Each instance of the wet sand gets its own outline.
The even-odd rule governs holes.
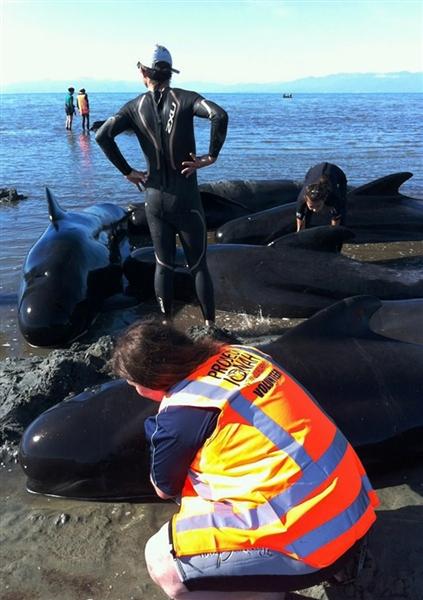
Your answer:
[[[1,534],[0,567],[2,583],[1,600],[156,600],[163,600],[167,597],[149,580],[143,557],[143,549],[147,540],[173,513],[176,507],[173,503],[105,503],[72,501],[29,494],[24,489],[25,479],[19,465],[3,465],[0,470],[0,530]],[[354,583],[343,586],[324,584],[290,595],[291,599],[308,598],[334,600],[356,599],[361,600],[418,600],[423,597],[423,466],[406,467],[394,473],[372,479],[382,502],[378,512],[378,519],[370,535],[369,548],[363,569]]]

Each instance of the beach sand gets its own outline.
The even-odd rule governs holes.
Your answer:
[[[125,503],[105,503],[72,501],[29,494],[25,490],[25,477],[18,465],[6,464],[0,469],[0,520],[1,542],[0,558],[2,587],[0,594],[2,600],[163,600],[167,597],[151,582],[146,570],[143,553],[146,540],[172,515],[176,507],[173,503],[162,502],[137,504]],[[372,479],[381,500],[377,521],[370,534],[368,553],[361,573],[353,584],[330,586],[325,584],[290,594],[291,598],[307,598],[334,600],[358,599],[363,600],[420,600],[423,596],[423,466],[415,465]]]

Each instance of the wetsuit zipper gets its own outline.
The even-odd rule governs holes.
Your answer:
[[[142,113],[142,105],[145,100],[146,96],[143,96],[138,108],[138,111],[140,119],[146,130],[151,139],[155,149],[157,162],[157,169],[160,170],[160,150],[155,137],[154,132],[152,132],[147,123],[147,122]]]
[[[176,106],[176,109],[174,117],[174,121],[170,135],[169,140],[169,151],[171,164],[172,168],[176,171],[176,166],[174,158],[173,147],[173,142],[176,129],[176,122],[178,117],[180,104],[173,90],[170,90],[169,92],[171,96],[172,96]]]
[[[163,105],[160,109],[160,104],[164,101],[163,96],[163,91],[161,91],[158,100],[154,97],[154,93],[152,94],[153,104],[154,109],[156,116],[156,122],[159,134],[158,137],[160,141],[160,145],[159,146],[162,159],[161,164],[162,162],[161,177],[160,175],[161,184],[160,188],[163,192],[163,188],[168,189],[169,180],[168,167],[167,162],[165,156],[165,144],[164,133],[162,123],[161,112]]]

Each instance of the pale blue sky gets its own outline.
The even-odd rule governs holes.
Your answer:
[[[287,0],[199,1],[157,0],[153,2],[137,0],[1,0],[1,20],[2,82],[6,83],[47,79],[54,80],[81,80],[85,78],[138,81],[136,61],[151,56],[151,49],[156,42],[166,45],[172,53],[175,67],[182,71],[175,82],[182,85],[184,81],[209,81],[227,83],[259,81],[287,81],[303,77],[345,72],[370,72],[423,71],[422,29],[423,25],[423,4],[421,0],[325,0]]]

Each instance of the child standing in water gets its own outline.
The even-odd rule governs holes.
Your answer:
[[[82,129],[85,130],[85,126],[88,132],[89,128],[89,103],[88,96],[84,88],[81,88],[77,97],[77,106],[80,114],[82,118]]]
[[[75,91],[73,87],[69,87],[68,92],[65,98],[65,108],[66,120],[65,124],[66,130],[71,130],[72,126],[73,116],[75,112],[74,100],[73,95]]]

